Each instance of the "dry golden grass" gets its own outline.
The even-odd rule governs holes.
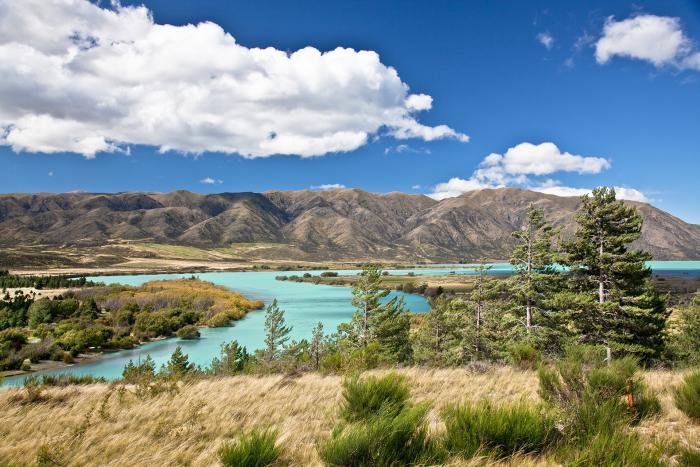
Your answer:
[[[47,389],[44,402],[22,404],[23,389],[0,390],[0,464],[35,465],[39,452],[63,465],[214,465],[218,463],[217,450],[223,442],[233,439],[241,430],[271,426],[279,429],[286,465],[320,465],[316,447],[331,432],[341,397],[341,377],[306,374],[297,378],[278,376],[244,376],[202,380],[183,386],[175,393],[140,399],[130,391],[124,392],[107,385]],[[414,369],[400,370],[412,383],[412,396],[415,401],[435,401],[430,417],[431,429],[442,430],[438,412],[448,403],[487,398],[498,401],[511,401],[523,397],[538,400],[536,374],[505,367],[495,367],[483,373],[468,372],[463,369]],[[637,430],[648,439],[661,438],[678,440],[695,447],[700,440],[700,429],[673,407],[669,389],[680,381],[681,374],[655,371],[648,374],[649,383],[661,394],[664,411],[658,418],[643,423]],[[550,465],[552,459],[518,456],[502,465]],[[485,459],[475,459],[468,463],[455,460],[449,465],[489,465]]]

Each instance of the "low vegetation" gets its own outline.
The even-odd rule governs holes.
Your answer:
[[[223,466],[230,467],[263,467],[272,465],[277,461],[280,456],[280,448],[276,446],[277,440],[277,432],[273,430],[260,430],[256,429],[248,433],[244,433],[233,443],[227,443],[222,446],[219,451],[219,458]]]
[[[695,422],[700,424],[700,371],[695,371],[695,372],[688,374],[684,379],[681,385],[675,389],[674,396],[676,406]]]
[[[44,387],[37,402],[25,402],[26,389],[0,390],[0,436],[0,463],[25,465],[37,463],[41,455],[53,458],[58,464],[85,465],[99,463],[135,466],[147,458],[156,465],[188,464],[209,466],[221,461],[221,447],[237,445],[237,441],[253,431],[276,430],[279,465],[321,465],[334,456],[357,455],[347,447],[360,446],[355,440],[344,445],[339,441],[351,436],[371,441],[371,452],[380,452],[383,459],[431,458],[432,464],[463,465],[495,464],[552,465],[613,465],[612,460],[623,460],[614,465],[650,465],[629,460],[652,459],[655,465],[696,465],[691,462],[700,439],[700,427],[674,407],[674,389],[684,379],[679,372],[651,371],[640,373],[646,386],[658,395],[662,411],[635,424],[624,423],[623,428],[593,435],[589,445],[567,437],[570,432],[556,433],[536,453],[478,450],[474,457],[450,449],[447,413],[457,407],[490,407],[491,413],[506,413],[505,408],[524,407],[524,421],[514,415],[503,415],[513,424],[532,427],[516,437],[498,428],[503,419],[485,420],[481,426],[482,440],[502,439],[537,440],[553,420],[556,431],[561,429],[568,416],[538,396],[539,381],[536,372],[498,365],[485,370],[427,369],[375,370],[358,378],[360,383],[367,378],[401,380],[411,389],[399,421],[393,414],[372,422],[378,414],[349,423],[343,416],[347,377],[307,373],[294,378],[282,374],[183,379],[173,389],[151,394],[139,394],[134,384]]]
[[[106,349],[127,349],[151,338],[166,337],[175,334],[184,339],[194,339],[200,335],[196,325],[206,325],[213,322],[223,326],[243,317],[248,311],[261,308],[262,302],[252,301],[235,292],[191,277],[191,279],[148,282],[139,287],[121,286],[95,286],[71,290],[52,299],[45,298],[37,299],[21,294],[0,301],[0,370],[21,370],[41,360],[55,360],[69,363],[82,352]]]

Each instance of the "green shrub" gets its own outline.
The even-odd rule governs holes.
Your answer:
[[[227,327],[231,325],[231,319],[228,313],[224,312],[219,312],[213,316],[207,321],[207,325],[211,327]]]
[[[481,451],[500,458],[519,452],[528,453],[542,452],[552,445],[558,438],[554,417],[546,413],[542,407],[538,407],[522,401],[516,403],[498,406],[488,401],[449,407],[442,413],[446,428],[444,438],[445,446],[449,452],[471,458]]]
[[[200,335],[198,328],[194,325],[185,325],[177,331],[176,335],[182,339],[190,340],[195,339],[199,339]]]
[[[596,435],[581,449],[573,453],[571,461],[567,465],[582,467],[616,466],[653,467],[661,465],[659,456],[654,452],[643,447],[636,436],[628,434],[621,430],[616,430],[611,432],[600,433]]]
[[[341,409],[341,415],[343,419],[349,422],[369,419],[379,414],[381,410],[397,413],[406,408],[410,392],[409,387],[404,377],[394,373],[381,377],[370,376],[361,379],[357,376],[343,382],[343,405]]]
[[[412,465],[438,465],[444,457],[443,450],[429,437],[426,422],[426,417],[429,406],[424,404],[414,407],[407,407],[398,413],[390,406],[385,406],[371,419],[355,423],[341,425],[334,430],[329,440],[320,448],[320,455],[323,461],[329,465],[348,466],[389,466]]]
[[[586,346],[574,346],[568,348],[564,357],[553,366],[540,366],[538,373],[540,384],[540,396],[546,401],[558,406],[568,413],[567,420],[574,423],[578,418],[589,419],[600,417],[606,419],[606,414],[597,414],[598,407],[605,405],[609,409],[611,414],[619,415],[625,422],[636,421],[660,412],[660,404],[655,394],[647,388],[642,378],[639,374],[637,360],[632,357],[624,357],[607,364],[599,356],[597,348]],[[632,411],[627,406],[627,397],[631,394],[635,402]],[[589,426],[584,423],[581,427]]]
[[[522,342],[509,346],[508,353],[511,363],[517,367],[524,370],[537,368],[541,360],[541,356],[539,351],[530,343]]]
[[[684,379],[681,385],[674,390],[674,398],[676,406],[690,418],[696,422],[700,422],[700,371],[695,371],[695,372],[688,374]]]
[[[102,377],[96,377],[88,374],[84,375],[67,374],[63,373],[64,374],[50,375],[42,375],[39,377],[34,377],[25,379],[25,386],[29,384],[38,384],[44,386],[60,386],[60,387],[72,385],[84,385],[101,383],[105,383],[106,379]]]
[[[273,430],[254,430],[240,436],[236,442],[224,444],[219,451],[219,458],[222,464],[227,467],[261,467],[271,465],[277,461],[281,453],[280,448],[276,446],[277,438],[277,432]]]

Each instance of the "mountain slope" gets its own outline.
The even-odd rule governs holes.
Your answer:
[[[227,193],[204,195],[189,192],[93,194],[86,193],[46,194],[0,194],[0,248],[21,245],[62,245],[95,246],[124,241],[164,243],[210,248],[225,247],[240,243],[288,244],[295,249],[295,257],[320,260],[369,258],[443,261],[472,260],[482,256],[495,259],[506,258],[513,245],[511,233],[522,225],[530,203],[543,208],[550,222],[562,228],[562,235],[569,236],[575,231],[574,215],[581,201],[575,197],[560,197],[512,188],[473,191],[458,197],[437,201],[425,196],[399,193],[374,194],[354,189],[323,191],[273,191],[262,193]],[[629,202],[638,208],[645,220],[642,237],[636,246],[650,250],[656,259],[700,259],[700,226],[689,224],[648,204]]]

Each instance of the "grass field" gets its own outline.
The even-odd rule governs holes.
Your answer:
[[[316,445],[328,437],[337,416],[341,395],[341,377],[306,374],[297,378],[278,376],[243,376],[203,380],[182,386],[176,393],[164,393],[152,398],[139,398],[129,388],[125,391],[106,384],[47,389],[43,401],[23,403],[24,389],[0,390],[0,464],[36,465],[40,460],[46,465],[163,465],[217,465],[217,451],[222,444],[235,438],[241,431],[257,427],[273,427],[279,430],[285,465],[320,465]],[[469,400],[513,401],[523,398],[538,400],[535,372],[515,370],[509,367],[495,367],[483,372],[469,372],[463,369],[408,369],[399,371],[410,379],[413,401],[434,401],[430,416],[430,430],[443,430],[438,411],[450,403]],[[660,415],[634,428],[648,443],[658,439],[672,440],[700,449],[700,426],[693,423],[672,404],[671,390],[682,378],[681,372],[652,371],[646,375],[649,385],[659,393],[663,409]],[[517,456],[503,465],[550,465],[553,459]],[[451,465],[486,465],[494,462],[476,458],[469,464],[454,459]]]

